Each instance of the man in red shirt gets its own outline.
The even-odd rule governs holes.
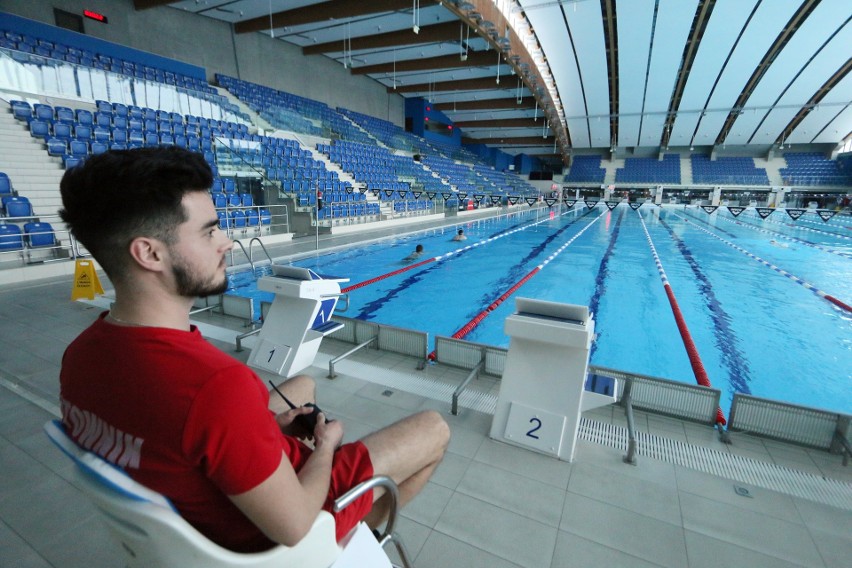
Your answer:
[[[287,411],[277,397],[271,404],[268,390],[251,369],[205,342],[188,317],[195,297],[219,294],[226,288],[225,258],[233,243],[221,229],[208,190],[212,183],[211,171],[202,155],[171,146],[107,152],[67,171],[60,185],[64,208],[60,213],[75,237],[90,251],[110,278],[115,290],[115,303],[71,344],[64,355],[60,377],[63,422],[69,434],[80,444],[126,470],[131,477],[170,498],[180,513],[210,539],[236,551],[259,551],[280,543],[292,546],[306,534],[321,509],[330,510],[334,500],[356,484],[375,475],[388,475],[398,484],[401,504],[411,500],[423,487],[442,458],[449,439],[449,427],[436,411],[415,414],[350,444],[342,444],[343,423],[320,416],[310,433],[294,419],[311,411],[306,405]],[[338,540],[363,518],[374,529],[387,516],[387,502],[379,488],[336,515]],[[281,384],[279,389],[298,406],[314,402],[314,382],[302,375]]]

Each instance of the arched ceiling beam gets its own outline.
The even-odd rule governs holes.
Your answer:
[[[411,0],[330,0],[325,2],[292,9],[254,18],[234,24],[236,34],[270,30],[270,20],[272,29],[286,27],[296,26],[320,22],[363,16],[370,14],[408,9],[412,7]]]
[[[346,48],[355,51],[404,45],[410,45],[458,40],[459,32],[459,26],[457,22],[448,22],[421,27],[416,35],[411,28],[379,34],[351,38],[351,44]],[[310,45],[303,48],[303,54],[310,55],[344,51],[343,46],[344,42],[339,40],[320,44]]]
[[[693,21],[690,34],[685,46],[674,90],[670,99],[668,110],[668,118],[665,123],[661,139],[661,147],[667,147],[669,142],[671,132],[683,94],[688,77],[698,51],[699,44],[703,36],[706,26],[710,19],[716,0],[700,0]]]
[[[494,137],[475,138],[463,137],[462,142],[466,144],[493,144],[498,143],[502,146],[549,146],[552,148],[555,139],[552,135],[546,138],[538,137],[511,137],[502,135],[498,138]]]
[[[458,127],[463,128],[541,128],[544,123],[544,119],[536,120],[532,118],[514,118],[510,119],[493,119],[466,121],[458,121],[453,123]]]
[[[481,110],[512,109],[531,109],[536,107],[536,101],[530,96],[524,98],[521,102],[514,98],[489,99],[440,103],[432,105],[437,109],[443,111],[458,111]]]
[[[133,0],[134,7],[137,11],[144,10],[161,6],[175,2],[173,0]]]
[[[806,117],[811,110],[822,101],[824,97],[852,71],[852,59],[849,59],[844,66],[840,69],[821,86],[783,130],[776,140],[776,144],[782,144],[785,140],[798,126]]]
[[[483,90],[514,90],[517,86],[508,84],[509,82],[505,81],[501,84],[497,84],[494,78],[488,77],[480,78],[451,81],[446,81],[408,85],[398,85],[395,87],[387,87],[387,92],[405,92],[409,93],[418,92],[470,91]]]
[[[616,9],[613,0],[601,0],[601,8],[603,16],[603,27],[606,50],[606,57],[608,70],[610,111],[610,130],[611,142],[614,146],[618,140],[618,114],[619,110],[618,101],[618,42]]]
[[[477,52],[469,52],[465,61],[458,54],[407,60],[351,68],[354,75],[399,72],[461,68],[484,66],[495,66],[495,57],[493,52],[479,51]]]
[[[716,146],[723,144],[741,111],[736,109],[743,109],[760,81],[778,55],[792,38],[797,30],[817,6],[820,0],[806,0],[795,13],[770,47],[756,68],[737,99],[733,109],[729,114],[715,141]]]

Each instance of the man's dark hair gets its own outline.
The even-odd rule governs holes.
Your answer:
[[[156,238],[168,244],[173,242],[175,228],[188,219],[180,201],[187,192],[209,190],[213,180],[211,169],[201,154],[172,146],[123,150],[112,150],[89,158],[82,164],[66,171],[60,183],[60,189],[64,208],[58,212],[73,234],[91,253],[112,279],[121,278],[126,271],[129,260],[128,248],[133,239],[142,236]]]

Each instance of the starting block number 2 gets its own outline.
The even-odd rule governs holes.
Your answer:
[[[510,443],[524,445],[544,453],[557,456],[561,445],[566,417],[549,412],[512,402],[509,412],[504,436]]]

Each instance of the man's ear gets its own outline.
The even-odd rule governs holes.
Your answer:
[[[165,248],[163,244],[160,240],[148,237],[137,237],[131,241],[129,248],[129,252],[132,259],[143,269],[158,272],[163,270],[163,261],[165,257]]]

